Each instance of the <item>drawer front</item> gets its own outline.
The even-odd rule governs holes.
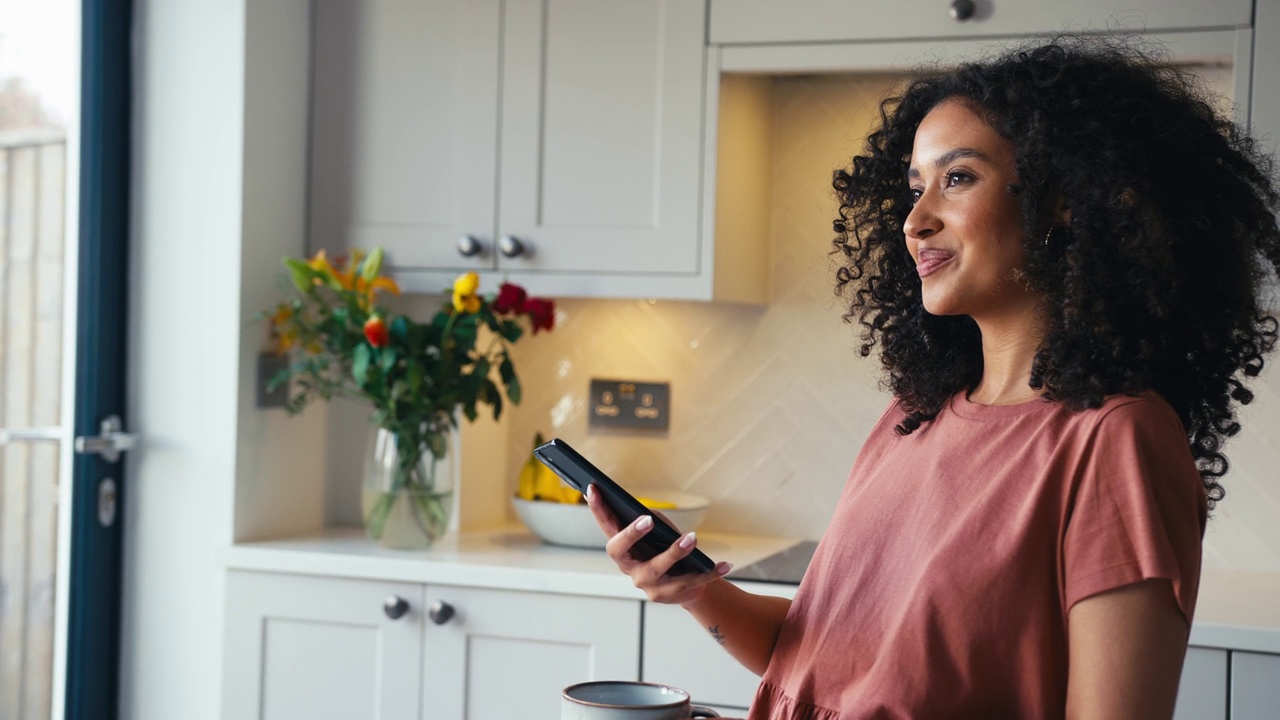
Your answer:
[[[1211,0],[1203,2],[1170,2],[1166,0],[1067,0],[1060,2],[1029,2],[1025,0],[974,0],[974,16],[962,22],[951,17],[951,0],[753,0],[711,0],[710,43],[717,44],[854,41],[916,38],[1008,36],[1080,30],[1119,29],[1133,31],[1250,27],[1252,20],[1252,0]]]

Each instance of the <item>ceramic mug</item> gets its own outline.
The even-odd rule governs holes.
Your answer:
[[[702,706],[692,705],[689,694],[681,689],[666,685],[628,681],[592,681],[568,686],[562,693],[562,720],[681,720],[704,717],[720,717],[717,712]]]

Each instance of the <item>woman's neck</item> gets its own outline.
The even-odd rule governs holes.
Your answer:
[[[1043,338],[1043,324],[1036,313],[1017,318],[1007,318],[1002,322],[978,322],[982,339],[983,365],[982,378],[968,396],[971,402],[989,405],[1011,405],[1036,399],[1044,393],[1029,386],[1031,368]]]

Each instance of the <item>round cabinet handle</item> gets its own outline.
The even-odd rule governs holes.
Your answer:
[[[448,603],[441,601],[436,601],[430,605],[428,612],[428,616],[432,622],[438,625],[446,624],[455,614],[455,609]]]
[[[950,7],[950,16],[955,20],[959,22],[963,22],[972,18],[976,11],[976,5],[975,0],[952,0]]]
[[[404,599],[396,595],[390,595],[384,600],[383,609],[385,614],[392,620],[397,620],[404,616],[410,609],[409,603]]]
[[[456,244],[458,252],[465,257],[471,257],[483,255],[484,250],[484,245],[479,239],[472,235],[468,234],[464,234],[459,237]]]
[[[502,255],[508,258],[514,258],[526,254],[528,249],[525,243],[512,235],[507,235],[500,238],[498,245]]]

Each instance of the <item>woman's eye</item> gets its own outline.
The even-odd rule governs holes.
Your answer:
[[[914,206],[919,200],[923,193],[923,190],[916,188],[911,188],[910,191],[911,204]]]
[[[974,178],[966,172],[949,172],[945,177],[946,183],[946,187],[954,187],[966,183]]]

